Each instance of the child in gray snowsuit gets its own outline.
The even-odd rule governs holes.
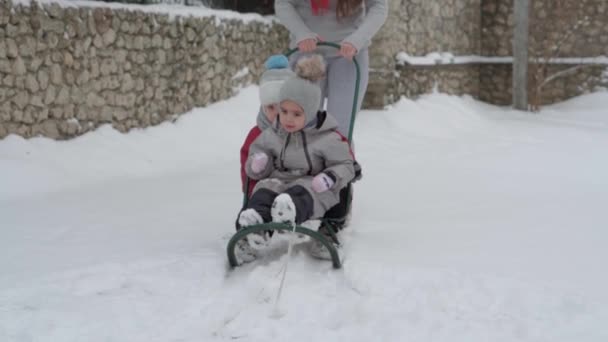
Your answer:
[[[315,82],[324,76],[325,67],[321,56],[313,56],[300,59],[295,68],[296,76],[285,81],[280,90],[280,104],[279,125],[278,129],[267,129],[252,143],[246,165],[246,173],[250,178],[258,180],[247,206],[239,216],[239,225],[244,226],[273,221],[278,222],[292,221],[299,224],[310,219],[321,218],[327,210],[339,202],[339,192],[355,178],[354,161],[348,144],[337,132],[337,122],[332,116],[324,112],[318,112],[318,104],[321,99],[321,90]]]

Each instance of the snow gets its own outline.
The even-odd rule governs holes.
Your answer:
[[[268,24],[272,24],[276,19],[271,16],[264,16],[254,13],[242,13],[226,10],[213,9],[203,6],[188,6],[176,4],[155,4],[143,5],[112,2],[81,0],[13,0],[13,5],[30,6],[32,2],[44,5],[49,5],[54,4],[66,8],[70,7],[85,8],[103,8],[118,9],[168,15],[170,20],[177,20],[181,17],[215,17],[215,21],[216,25],[220,25],[222,20],[228,20],[235,19],[247,23],[254,21]]]
[[[422,66],[426,65],[449,64],[478,64],[482,63],[503,64],[513,64],[513,57],[482,56],[476,55],[455,56],[449,52],[433,52],[423,56],[411,56],[404,52],[399,52],[396,56],[397,63],[400,65],[417,65]],[[598,56],[596,57],[590,57],[580,58],[576,57],[568,58],[551,58],[548,63],[557,64],[589,64],[608,65],[608,56]]]
[[[288,244],[281,240],[258,262],[228,271],[225,249],[241,202],[238,150],[257,113],[257,87],[246,87],[235,98],[191,111],[174,122],[122,134],[107,126],[70,141],[8,137],[0,142],[0,341],[203,341],[226,340],[259,341],[535,341],[608,341],[608,274],[605,270],[608,239],[606,207],[608,200],[608,91],[587,95],[530,114],[480,103],[471,98],[434,94],[415,101],[404,99],[383,111],[363,111],[356,124],[356,152],[365,176],[355,187],[352,225],[343,233],[345,261],[342,270],[333,270],[330,263],[311,259],[302,243],[294,246],[277,313],[274,307]]]
[[[232,78],[233,80],[242,78],[243,77],[248,76],[250,73],[250,71],[248,67],[244,67],[235,74]]]

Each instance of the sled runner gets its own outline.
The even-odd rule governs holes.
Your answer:
[[[337,248],[341,245],[336,234],[344,225],[347,213],[350,212],[351,200],[351,186],[350,184],[341,191],[340,198],[341,202],[336,207],[341,205],[343,209],[339,210],[330,209],[321,220],[319,227],[329,234],[323,234],[319,232],[305,227],[301,225],[294,225],[291,223],[280,223],[274,222],[251,225],[242,228],[237,231],[228,242],[227,249],[228,260],[231,267],[235,267],[239,265],[239,261],[236,256],[236,252],[237,242],[252,234],[258,234],[270,231],[283,231],[294,232],[308,236],[325,246],[330,254],[332,262],[334,268],[341,268],[342,264]],[[360,82],[360,70],[357,60],[353,56],[353,62],[355,66],[356,78],[350,125],[347,140],[351,143],[358,101]],[[249,185],[249,180],[247,180],[243,204],[244,209],[248,203]],[[318,45],[323,46],[329,46],[340,50],[340,45],[333,43],[323,42],[319,42]],[[288,57],[297,51],[297,48],[288,51],[285,55]],[[336,215],[333,213],[343,211],[342,215]]]

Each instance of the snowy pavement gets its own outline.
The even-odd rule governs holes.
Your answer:
[[[241,201],[237,152],[254,119],[258,88],[250,86],[233,99],[185,114],[176,122],[121,135],[107,126],[72,141],[58,142],[40,138],[25,140],[11,135],[0,143],[0,341],[211,341],[215,340],[276,341],[600,341],[608,341],[608,273],[605,269],[608,256],[608,92],[587,95],[545,109],[539,114],[520,113],[464,98],[435,94],[414,101],[403,100],[385,111],[362,111],[355,132],[357,156],[364,168],[364,179],[355,186],[354,214],[351,227],[343,233],[346,258],[343,270],[334,271],[329,263],[311,259],[300,244],[291,259],[278,317],[274,313],[274,300],[278,290],[285,243],[279,243],[259,262],[228,272],[225,249]]]

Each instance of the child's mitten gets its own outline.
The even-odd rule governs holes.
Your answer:
[[[251,168],[254,173],[259,173],[263,171],[265,169],[268,162],[268,156],[266,153],[260,152],[256,152],[252,157]]]
[[[318,193],[323,192],[328,190],[334,185],[335,181],[332,177],[325,173],[321,173],[319,174],[313,178],[312,183],[312,187],[314,191]]]

